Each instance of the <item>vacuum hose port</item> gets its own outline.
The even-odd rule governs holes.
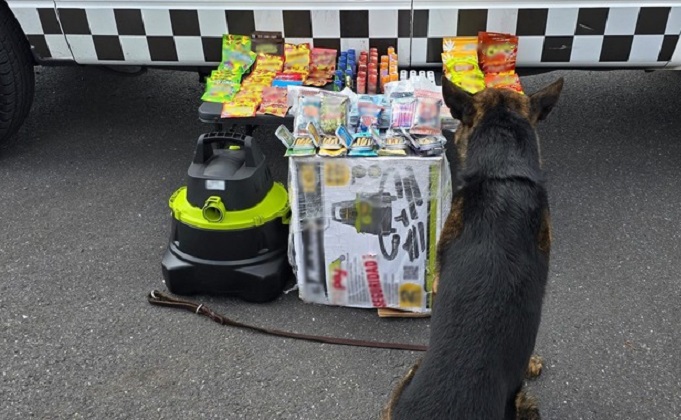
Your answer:
[[[202,209],[202,214],[204,218],[209,222],[218,223],[222,221],[226,212],[226,210],[220,198],[215,196],[212,196],[207,199]]]

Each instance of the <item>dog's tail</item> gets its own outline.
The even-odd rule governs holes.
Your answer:
[[[530,395],[528,395],[526,391],[522,390],[516,395],[516,420],[540,420],[541,418],[538,406],[538,402],[536,398]]]

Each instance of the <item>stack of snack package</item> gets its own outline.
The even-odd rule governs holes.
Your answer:
[[[297,100],[293,102],[294,130],[292,134],[283,124],[275,133],[287,148],[286,156],[307,156],[316,154],[328,157],[355,156],[360,157],[389,156],[436,156],[442,154],[445,141],[441,125],[442,93],[433,83],[425,79],[419,83],[409,80],[390,82],[385,85],[385,95],[356,95],[348,91],[336,92],[305,88],[301,89],[289,88],[289,97],[296,96]]]
[[[442,57],[444,74],[451,81],[470,93],[477,93],[486,87],[495,88],[507,88],[523,94],[519,78],[515,72],[518,43],[518,37],[514,35],[488,32],[480,32],[478,37],[449,37],[443,38],[443,50]]]
[[[224,35],[222,43],[222,59],[217,70],[214,70],[206,80],[206,90],[201,100],[208,102],[226,103],[233,101],[240,89],[242,76],[250,69],[256,58],[256,54],[251,51],[251,41],[249,37],[234,35]]]

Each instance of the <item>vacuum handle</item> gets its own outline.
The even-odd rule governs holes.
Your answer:
[[[265,158],[257,144],[253,142],[253,137],[231,131],[226,132],[214,132],[201,135],[197,143],[194,158],[194,163],[203,164],[213,157],[216,149],[215,147],[216,143],[220,148],[224,148],[229,144],[236,145],[242,147],[245,152],[245,165],[248,167],[254,167],[261,163]]]

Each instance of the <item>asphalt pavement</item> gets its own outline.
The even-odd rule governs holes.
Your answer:
[[[209,129],[196,120],[201,90],[196,74],[155,70],[135,78],[84,68],[39,68],[35,105],[14,146],[0,155],[0,419],[374,419],[397,380],[420,355],[414,352],[348,348],[282,339],[224,327],[196,315],[148,305],[144,296],[153,288],[163,289],[160,262],[169,234],[168,196],[183,182],[197,136]],[[550,278],[536,351],[546,359],[545,373],[529,387],[539,399],[544,419],[681,419],[681,309],[681,119],[681,74],[668,72],[573,72],[552,73],[522,78],[529,92],[563,75],[567,81],[559,106],[539,129],[552,206],[554,233]],[[358,338],[426,343],[429,333],[428,319],[379,319],[374,311],[310,305],[291,293],[269,304],[257,305],[224,298],[201,298],[202,302],[237,319],[300,332]],[[287,171],[282,147],[269,130],[255,132],[277,180],[285,180]]]

